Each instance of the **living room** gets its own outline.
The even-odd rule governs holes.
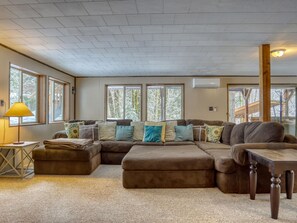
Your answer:
[[[259,59],[263,45],[269,45],[269,57],[271,82],[270,121],[281,123],[284,133],[296,136],[296,122],[297,18],[297,2],[292,0],[278,1],[248,1],[216,0],[212,2],[201,0],[124,0],[120,1],[34,0],[0,0],[0,146],[17,141],[34,141],[42,145],[44,140],[51,140],[56,133],[65,129],[64,123],[73,120],[90,120],[105,121],[111,119],[131,119],[138,122],[173,120],[200,120],[230,122],[234,123],[253,122],[261,120],[261,106],[263,102],[259,95],[262,90],[260,70],[263,63]],[[33,174],[21,179],[0,177],[0,195],[3,200],[3,222],[248,222],[271,221],[269,190],[258,194],[255,200],[250,199],[248,192],[223,193],[218,180],[212,188],[165,188],[127,189],[122,185],[123,171],[121,164],[104,163],[101,156],[101,163],[88,175]],[[282,192],[280,196],[278,222],[297,222],[297,198],[286,199],[285,186],[282,181]],[[15,116],[8,117],[7,112],[15,102],[24,102],[32,112],[32,116],[22,118],[20,123]],[[135,111],[131,117],[129,94],[133,91],[137,96],[137,103],[131,104]],[[275,50],[285,55],[274,57],[270,52]],[[279,143],[294,144],[283,139]],[[206,86],[200,86],[204,80]],[[1,154],[5,154],[2,147]]]

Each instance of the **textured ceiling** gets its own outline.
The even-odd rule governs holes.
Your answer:
[[[0,43],[57,68],[76,76],[191,76],[258,75],[258,45],[266,43],[271,43],[271,49],[280,48],[286,48],[287,52],[284,57],[272,60],[272,75],[297,75],[297,0],[291,0],[123,0],[119,1],[33,0],[0,0]]]

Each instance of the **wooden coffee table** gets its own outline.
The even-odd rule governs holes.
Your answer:
[[[271,180],[270,198],[271,210],[271,216],[274,220],[278,218],[279,204],[281,188],[280,184],[281,180],[280,181],[281,174],[286,173],[286,191],[287,199],[292,199],[292,196],[294,184],[294,173],[293,169],[297,167],[297,150],[291,149],[274,150],[266,149],[247,149],[246,151],[248,152],[250,164],[250,199],[255,200],[256,191],[257,183],[257,163],[261,164],[268,167],[272,177]]]

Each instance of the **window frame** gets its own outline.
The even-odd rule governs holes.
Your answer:
[[[153,86],[160,86],[164,88],[163,92],[161,92],[161,105],[162,109],[161,116],[161,121],[167,120],[166,117],[166,87],[175,86],[181,86],[182,88],[182,99],[181,97],[182,103],[182,112],[181,110],[182,117],[179,119],[184,119],[185,115],[185,84],[183,83],[165,83],[167,84],[162,83],[160,84],[146,84],[146,109],[145,107],[146,115],[146,122],[148,119],[148,109],[147,111],[148,105],[148,99],[147,97],[148,87]]]
[[[9,94],[8,95],[8,101],[9,107],[10,109],[11,99],[10,95],[11,93],[11,83],[10,85],[11,77],[11,69],[16,69],[20,71],[21,73],[21,80],[20,87],[21,95],[19,95],[20,101],[21,102],[23,102],[23,74],[29,75],[37,78],[37,88],[36,93],[37,97],[36,108],[36,121],[34,122],[23,122],[21,117],[20,127],[21,126],[28,126],[44,124],[45,123],[41,121],[45,119],[41,116],[41,105],[42,101],[41,96],[42,89],[41,91],[42,79],[43,79],[42,75],[30,70],[11,63],[9,63],[9,76],[8,80],[9,85],[8,90]],[[12,124],[9,117],[9,126],[11,127],[15,127],[19,125],[17,124]]]
[[[126,99],[125,101],[126,93],[126,87],[140,87],[140,120],[138,121],[142,121],[143,113],[143,85],[141,84],[105,84],[105,88],[104,105],[105,106],[104,113],[104,119],[107,120],[108,120],[108,112],[107,108],[108,98],[108,87],[112,86],[119,87],[124,87],[124,91],[123,96],[124,94],[123,109],[123,118],[121,119],[126,119],[125,116],[125,107]]]
[[[66,103],[68,99],[69,100],[66,96],[67,96],[67,85],[69,85],[69,83],[63,81],[49,76],[48,79],[47,89],[48,107],[47,112],[48,110],[48,123],[51,124],[65,122],[63,121],[67,120],[69,115],[67,115]],[[49,89],[50,81],[53,81],[55,85],[56,83],[62,85],[63,85],[63,116],[62,120],[54,120],[54,117],[52,121],[50,121],[50,102],[49,98],[50,93],[49,95],[50,87]],[[53,118],[55,113],[54,110],[56,109],[53,109]],[[54,93],[54,88],[53,91]]]

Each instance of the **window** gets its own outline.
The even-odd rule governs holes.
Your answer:
[[[172,120],[179,119],[183,118],[183,85],[152,85],[147,87],[147,120],[151,121]]]
[[[259,87],[255,85],[255,86],[242,85],[240,86],[228,86],[229,108],[229,121],[237,123],[248,121],[259,121]],[[282,86],[272,85],[271,90],[271,121],[275,121],[279,122],[283,124],[285,128],[285,132],[296,136],[296,86]]]
[[[21,124],[25,124],[38,123],[39,121],[39,80],[39,76],[36,74],[13,65],[11,65],[10,68],[10,106],[16,102],[21,102],[25,103],[35,116],[23,117],[21,120]],[[10,118],[10,125],[18,125],[18,118]]]
[[[141,119],[141,86],[137,85],[127,85],[123,86],[115,85],[111,85],[107,86],[107,119],[131,119],[134,121],[140,121]]]
[[[65,83],[62,82],[54,79],[49,79],[49,93],[48,91],[49,97],[49,122],[54,122],[63,121],[65,118],[65,114],[64,116],[65,110]]]

